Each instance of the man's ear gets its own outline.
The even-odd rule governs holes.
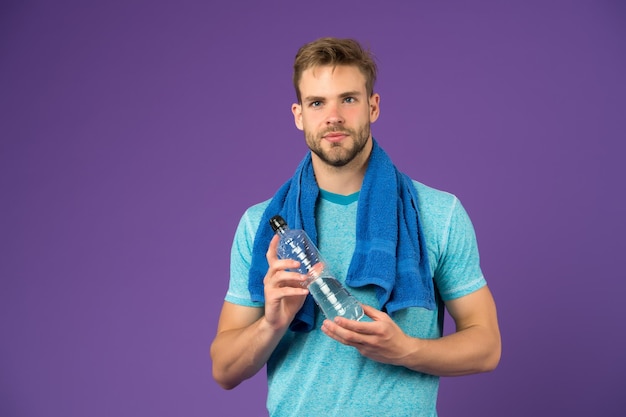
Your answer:
[[[299,130],[303,130],[302,115],[302,105],[300,104],[295,103],[293,104],[292,105],[292,111],[294,118],[294,122],[296,126]]]
[[[370,123],[371,123],[375,122],[378,118],[380,113],[380,95],[376,93],[373,93],[370,98],[369,100],[370,114]]]

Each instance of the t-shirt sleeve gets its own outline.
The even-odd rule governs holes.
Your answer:
[[[263,307],[263,303],[252,301],[250,293],[248,288],[249,272],[252,256],[252,249],[258,221],[256,223],[249,210],[244,213],[241,219],[236,230],[231,250],[230,271],[230,278],[229,285],[225,300],[234,304],[252,307]]]
[[[435,271],[435,279],[441,296],[444,301],[455,299],[471,293],[485,286],[486,282],[480,267],[480,262],[475,231],[468,215],[459,200],[455,197],[450,213],[448,225],[440,260]]]

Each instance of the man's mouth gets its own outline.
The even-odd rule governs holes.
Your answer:
[[[349,135],[347,132],[335,131],[331,132],[329,132],[324,135],[323,136],[323,140],[324,139],[331,142],[337,142],[342,140]]]

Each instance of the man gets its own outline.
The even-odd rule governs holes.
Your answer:
[[[377,69],[371,56],[354,40],[323,38],[301,47],[294,64],[294,83],[298,102],[291,107],[296,125],[303,132],[310,151],[294,175],[271,199],[247,209],[236,232],[231,257],[231,279],[211,352],[214,378],[224,389],[232,389],[267,365],[268,389],[267,406],[271,416],[435,416],[439,376],[463,375],[493,370],[499,362],[501,345],[494,301],[481,272],[474,232],[469,218],[456,197],[414,181],[397,171],[371,134],[370,125],[379,117],[380,96],[373,91]],[[312,236],[336,276],[363,305],[366,317],[358,322],[345,319],[326,320],[317,309],[309,319],[300,314],[310,303],[307,290],[301,285],[306,277],[291,271],[299,262],[277,259],[277,236],[271,237],[267,218],[280,212],[291,226],[301,226]],[[444,306],[456,323],[456,332],[442,337]]]

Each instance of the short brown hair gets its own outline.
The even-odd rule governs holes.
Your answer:
[[[377,67],[373,56],[369,50],[365,50],[355,39],[343,39],[326,37],[318,39],[301,47],[295,57],[293,77],[293,82],[298,102],[301,103],[301,94],[299,88],[299,84],[303,72],[311,67],[328,65],[332,66],[343,65],[348,65],[355,66],[362,72],[366,79],[366,89],[368,96],[372,96],[377,73]]]

